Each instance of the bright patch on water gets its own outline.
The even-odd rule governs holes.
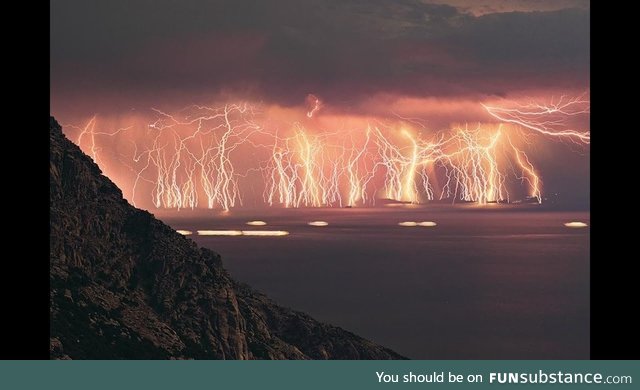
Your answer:
[[[182,235],[189,235],[193,234],[193,232],[189,230],[176,230],[176,232]]]
[[[328,226],[328,223],[324,221],[311,221],[313,222],[309,222],[308,225],[313,226],[319,227],[322,226]]]
[[[408,227],[414,227],[418,225],[416,222],[408,221],[404,221],[406,222],[402,222],[398,223],[399,226]]]
[[[573,222],[568,222],[564,224],[566,227],[575,228],[581,228],[589,226],[585,223],[583,222],[571,221]]]
[[[424,227],[433,227],[437,225],[436,222],[430,221],[422,221],[424,222],[419,222],[418,225]]]
[[[198,230],[197,233],[202,236],[284,236],[289,235],[289,231],[275,230],[253,230],[249,231],[245,230],[244,231],[234,230]]]
[[[256,220],[254,221],[250,221],[246,222],[246,225],[253,226],[264,226],[268,224],[264,221]]]
[[[287,231],[276,230],[272,231],[268,231],[264,230],[265,231],[242,231],[243,236],[285,236],[289,234],[289,232]]]
[[[202,236],[238,236],[242,235],[242,231],[234,230],[198,230],[197,233]]]

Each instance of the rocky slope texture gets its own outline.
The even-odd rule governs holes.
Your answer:
[[[343,329],[317,322],[305,314],[278,306],[263,295],[231,279],[221,262],[219,255],[209,250],[198,248],[194,242],[180,235],[148,213],[130,206],[120,191],[79,148],[64,136],[58,123],[50,118],[50,354],[53,359],[174,359],[397,359],[402,357],[390,350],[363,339]]]

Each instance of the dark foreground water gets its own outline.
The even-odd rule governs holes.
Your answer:
[[[575,359],[589,358],[589,228],[568,228],[563,223],[574,221],[589,223],[589,212],[567,212],[531,211],[496,206],[486,209],[442,207],[384,207],[373,209],[313,209],[237,211],[224,215],[210,211],[170,213],[158,216],[174,228],[193,231],[191,238],[201,245],[219,252],[226,267],[234,277],[266,293],[278,303],[307,313],[320,320],[342,327],[412,358],[427,359]],[[275,237],[229,236],[198,236],[196,230],[285,230],[290,235]],[[435,222],[437,226],[398,226],[399,222],[424,222]],[[246,226],[246,221],[264,220],[267,226]],[[308,226],[308,221],[327,221],[328,227]]]

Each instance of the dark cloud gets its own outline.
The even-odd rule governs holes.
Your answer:
[[[198,99],[222,93],[286,104],[300,104],[309,92],[348,106],[379,92],[406,96],[443,97],[486,95],[506,95],[519,90],[553,88],[584,89],[588,87],[589,59],[589,9],[585,7],[546,11],[492,13],[476,16],[463,8],[412,0],[335,1],[305,0],[252,1],[244,0],[214,1],[77,1],[57,0],[51,4],[51,71],[53,104],[68,105],[102,95],[127,103],[149,104],[153,99]],[[498,9],[505,2],[495,1]]]
[[[577,8],[588,9],[590,4],[590,0],[421,0],[426,3],[438,4],[445,3],[449,5],[454,6],[463,12],[467,12],[476,15],[481,15],[493,13],[518,11],[522,12],[541,11],[551,11],[569,8]]]

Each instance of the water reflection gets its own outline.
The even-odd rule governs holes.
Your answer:
[[[584,222],[572,221],[573,222],[568,222],[564,224],[564,226],[572,228],[581,228],[589,226],[585,223]]]
[[[246,236],[285,236],[289,234],[289,232],[287,231],[278,230],[274,230],[272,231],[242,231],[242,234]]]
[[[284,236],[289,235],[289,231],[277,230],[242,230],[244,231],[236,230],[198,230],[197,233],[201,236]]]
[[[250,221],[246,222],[246,225],[253,226],[264,226],[268,224],[264,221],[256,220],[254,221]]]
[[[243,234],[242,231],[234,230],[198,230],[197,233],[202,236],[239,236]]]

